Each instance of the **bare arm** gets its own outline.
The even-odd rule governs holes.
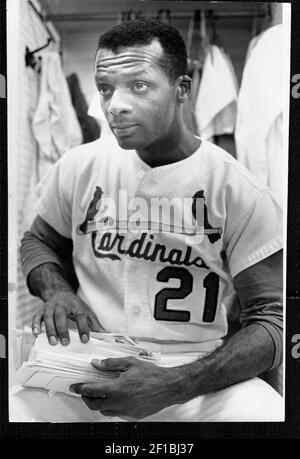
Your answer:
[[[45,302],[51,300],[56,293],[61,292],[66,292],[75,293],[71,286],[64,277],[62,269],[59,265],[55,263],[50,262],[48,263],[44,263],[33,269],[30,273],[28,277],[28,285],[32,294],[40,298]]]
[[[274,357],[274,344],[268,332],[260,324],[252,324],[236,333],[222,346],[210,355],[191,364],[174,368],[177,374],[178,382],[186,387],[185,391],[184,399],[176,403],[181,403],[190,399],[198,395],[206,394],[252,378],[267,370],[271,367]],[[179,377],[184,374],[184,378]]]
[[[59,234],[39,216],[35,220],[30,231],[26,232],[21,242],[21,256],[24,274],[27,278],[28,287],[31,293],[44,301],[44,306],[34,317],[32,323],[33,334],[38,335],[41,331],[42,322],[44,322],[50,345],[55,345],[60,340],[62,344],[67,345],[70,341],[67,318],[76,322],[82,342],[87,342],[89,338],[89,331],[104,331],[95,314],[83,300],[77,296],[71,281],[67,279],[63,271],[64,262],[70,259],[72,248],[72,242]]]

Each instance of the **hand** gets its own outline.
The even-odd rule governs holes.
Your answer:
[[[159,367],[151,363],[140,360],[133,357],[126,357],[124,358],[113,358],[105,359],[101,361],[97,360],[91,361],[94,368],[104,371],[112,371],[119,372],[119,377],[110,381],[106,380],[100,381],[96,383],[73,384],[70,388],[71,391],[81,395],[83,400],[91,410],[99,410],[103,415],[110,416],[118,416],[126,419],[130,418],[141,419],[151,415],[170,405],[183,402],[183,388],[180,382],[182,375],[178,377],[179,372],[175,369],[180,367],[166,368]]]
[[[85,302],[74,293],[72,292],[64,292],[62,291],[55,294],[50,300],[46,302],[41,310],[33,317],[32,326],[32,331],[35,336],[41,333],[41,323],[44,322],[48,340],[51,345],[56,345],[59,339],[62,345],[69,345],[70,339],[67,323],[67,318],[75,321],[77,325],[79,334],[82,342],[86,344],[89,340],[90,331],[101,332],[105,331],[98,320],[96,315]]]

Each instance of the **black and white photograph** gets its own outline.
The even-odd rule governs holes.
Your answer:
[[[287,240],[292,4],[273,2],[239,2],[120,0],[7,0],[7,127],[8,217],[8,423],[37,423],[121,426],[162,425],[213,423],[285,423],[286,415]],[[184,444],[176,453],[189,453],[188,444]]]

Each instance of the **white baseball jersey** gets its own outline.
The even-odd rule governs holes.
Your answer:
[[[267,188],[260,187],[244,167],[223,150],[213,144],[203,140],[195,153],[179,162],[152,168],[142,161],[134,150],[122,150],[114,139],[102,139],[77,147],[66,153],[55,165],[39,204],[38,214],[60,234],[74,241],[73,262],[80,286],[78,294],[92,307],[106,331],[129,335],[150,348],[164,352],[193,351],[209,351],[218,346],[227,332],[226,302],[232,289],[232,278],[241,271],[267,257],[282,248],[282,215],[280,209]],[[152,213],[153,198],[165,198],[174,204],[172,215]],[[193,204],[195,196],[202,198],[203,220],[197,225]],[[184,201],[184,224],[181,228],[174,216]],[[132,218],[138,211],[144,215],[139,219]],[[195,235],[191,229],[200,229]]]

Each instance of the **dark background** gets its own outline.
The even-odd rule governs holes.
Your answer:
[[[290,97],[289,177],[287,244],[287,280],[286,329],[286,419],[284,423],[149,423],[66,424],[8,423],[8,359],[0,358],[0,439],[95,439],[103,441],[103,453],[106,445],[118,444],[133,445],[153,442],[168,443],[195,443],[193,451],[197,453],[200,446],[195,440],[204,439],[300,439],[300,359],[294,359],[291,354],[293,336],[300,333],[300,243],[299,230],[300,190],[298,186],[300,179],[300,99]],[[7,274],[7,198],[7,136],[6,99],[0,97],[0,261],[0,333],[7,338],[8,334]],[[291,17],[292,21],[291,79],[294,74],[300,74],[300,4],[293,0]],[[0,0],[0,73],[6,76],[6,0]],[[98,448],[97,455],[102,452]]]

